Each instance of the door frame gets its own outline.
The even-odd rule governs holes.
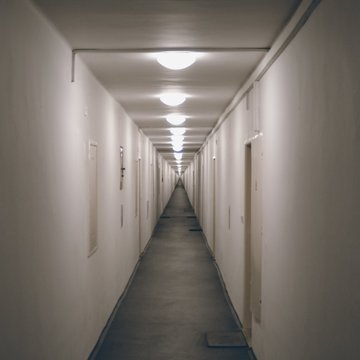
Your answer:
[[[244,255],[245,267],[245,277],[244,302],[245,306],[244,323],[244,333],[250,345],[251,343],[251,333],[255,323],[260,324],[261,320],[262,257],[262,172],[263,156],[262,133],[245,142],[244,178],[245,176],[244,189],[245,194],[244,203],[244,231],[245,251]]]

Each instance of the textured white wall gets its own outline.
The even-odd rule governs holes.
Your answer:
[[[360,182],[359,156],[360,152],[360,85],[358,66],[360,62],[360,49],[357,35],[360,31],[360,3],[355,1],[342,2],[330,0],[322,2],[305,25],[260,81],[260,109],[264,148],[263,179],[263,237],[262,322],[253,326],[253,347],[259,359],[276,360],[358,359],[360,352],[358,337],[360,325],[360,290],[358,285],[360,270],[360,222],[360,193],[358,189]],[[240,103],[202,151],[205,158],[204,178],[209,175],[210,142],[218,138],[216,161],[217,170],[216,219],[216,244],[215,253],[229,292],[240,318],[244,320],[244,232],[241,218],[244,214],[244,141],[252,136],[251,115],[253,110],[252,95],[250,93],[250,110],[246,110],[246,98]],[[204,183],[205,188],[204,203],[203,226],[207,239],[211,245],[211,204],[213,200],[208,178]],[[186,172],[187,188],[190,198],[192,189],[191,178]],[[231,227],[228,229],[228,210],[231,206]]]
[[[0,359],[85,359],[95,344],[117,300],[123,291],[139,255],[139,221],[135,214],[136,178],[136,163],[138,155],[138,129],[116,101],[112,99],[78,59],[75,84],[70,82],[71,49],[53,28],[29,2],[23,0],[1,1],[0,16],[2,50],[0,54],[0,229],[1,244],[0,275],[1,296]],[[89,138],[98,142],[98,251],[88,259],[89,213],[89,187],[87,149]],[[155,157],[154,149],[144,137],[141,141],[147,159],[143,173],[145,180],[152,177],[149,152]],[[123,191],[119,190],[120,173],[119,145],[124,146],[125,178]],[[150,237],[157,215],[151,214],[151,224],[145,224],[144,243]],[[152,194],[153,188],[146,188],[146,195],[153,203],[157,195]],[[124,227],[120,228],[120,205],[124,205]],[[165,178],[166,183],[171,183],[171,179]]]

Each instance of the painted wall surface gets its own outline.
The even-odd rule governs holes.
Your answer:
[[[142,252],[145,248],[149,239],[150,239],[154,228],[159,218],[170,198],[175,186],[175,173],[170,166],[156,150],[148,138],[143,134],[139,132],[139,150],[140,168],[137,175],[140,188],[138,191],[139,211],[140,221],[139,235],[140,239],[140,251]],[[161,168],[160,172],[156,169],[158,158]],[[162,180],[159,176],[162,170],[166,172]],[[159,192],[165,185],[166,191]]]
[[[359,190],[360,178],[359,156],[360,152],[360,74],[357,67],[360,62],[360,49],[357,35],[360,31],[360,3],[355,1],[342,2],[329,0],[321,3],[301,30],[260,81],[260,113],[263,137],[263,210],[262,299],[262,318],[260,323],[254,322],[252,339],[254,351],[259,359],[273,360],[358,359],[360,352],[358,337],[360,326],[360,289],[358,285],[360,270],[360,194]],[[241,320],[245,322],[244,275],[244,142],[255,134],[252,129],[253,89],[248,103],[245,97],[202,150],[204,159],[203,194],[203,213],[200,217],[206,238],[211,246],[211,205],[215,198],[211,191],[210,168],[211,140],[217,136],[216,163],[216,214],[215,218],[216,238],[215,254],[232,300]],[[193,196],[192,164],[184,175],[189,198]]]
[[[75,84],[70,82],[71,49],[46,19],[26,0],[1,1],[0,16],[2,50],[0,54],[0,231],[1,240],[0,279],[1,296],[0,359],[85,359],[91,352],[139,257],[139,228],[144,227],[141,249],[149,239],[159,214],[155,212],[157,194],[154,193],[156,177],[153,169],[157,154],[146,137],[139,138],[138,129],[117,102],[112,99],[82,63],[78,59]],[[97,190],[98,218],[98,249],[92,256],[88,257],[89,225],[89,174],[88,149],[89,139],[98,143],[98,186]],[[143,198],[139,206],[143,210],[148,199],[150,215],[140,219],[136,207],[137,165],[139,152],[144,157],[141,183]],[[166,205],[173,184],[173,173],[168,169],[164,176],[166,187],[162,201]],[[120,146],[124,146],[124,189],[120,191]],[[121,227],[121,205],[124,211],[123,227]]]

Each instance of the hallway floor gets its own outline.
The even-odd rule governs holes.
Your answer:
[[[98,352],[94,359],[149,360],[244,360],[252,359],[248,348],[207,348],[205,333],[215,331],[236,331],[238,328],[224,294],[215,266],[199,231],[189,231],[200,228],[183,187],[178,186],[158,224],[149,246],[124,299],[121,303]]]

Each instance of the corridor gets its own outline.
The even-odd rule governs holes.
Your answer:
[[[226,298],[210,253],[206,246],[196,218],[183,187],[178,185],[157,225],[153,236],[124,298],[117,310],[107,332],[93,355],[93,359],[150,360],[245,360],[252,359],[250,351],[247,347],[229,348],[207,348],[206,332],[233,331],[239,330]]]
[[[360,70],[360,0],[4,0],[0,6],[0,360],[227,360],[360,360]],[[239,334],[242,329],[248,341],[237,347],[208,347],[208,342],[216,332]]]

